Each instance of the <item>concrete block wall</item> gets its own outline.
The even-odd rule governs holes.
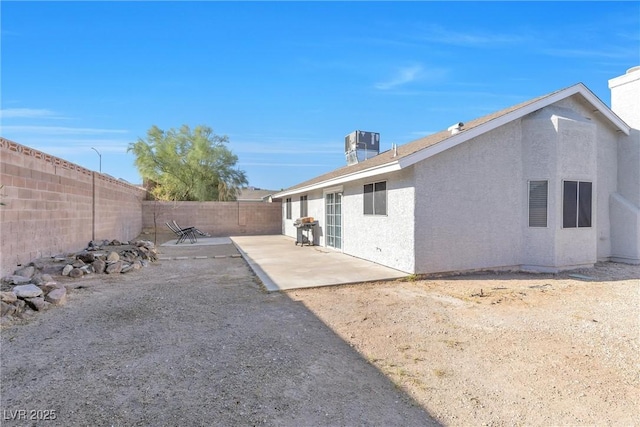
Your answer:
[[[282,233],[281,202],[266,203],[262,202],[172,202],[144,201],[142,205],[143,232],[153,233],[155,216],[155,223],[159,231],[166,232],[170,231],[164,223],[174,220],[182,227],[193,226],[214,236],[255,235],[278,235]]]
[[[83,249],[92,238],[128,240],[135,238],[142,229],[141,205],[145,190],[87,169],[56,157],[0,137],[0,184],[4,186],[0,191],[3,196],[0,201],[6,205],[0,207],[0,275],[10,274],[18,265],[27,263],[33,259]]]

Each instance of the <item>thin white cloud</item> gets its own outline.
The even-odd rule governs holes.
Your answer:
[[[121,153],[126,152],[128,146],[131,141],[126,140],[110,139],[50,139],[36,138],[38,139],[24,141],[25,143],[34,148],[47,152],[53,150],[57,150],[72,153],[76,153],[83,150],[90,150],[94,147],[102,153],[104,152]]]
[[[484,32],[468,32],[452,31],[436,25],[425,28],[418,38],[423,41],[449,45],[477,47],[495,47],[509,45],[519,44],[528,40],[528,38],[515,34]]]
[[[119,134],[124,134],[129,132],[128,130],[116,129],[84,128],[49,126],[25,125],[17,125],[13,126],[3,126],[3,132],[13,132],[18,133],[18,132],[42,135],[74,135]]]
[[[54,112],[46,109],[20,108],[10,108],[6,109],[0,109],[0,118],[6,119],[7,118],[56,118],[60,117]]]
[[[617,48],[611,48],[597,49],[593,48],[589,49],[568,49],[559,48],[555,49],[545,49],[540,52],[542,53],[551,56],[568,58],[566,57],[581,58],[597,58],[620,59],[628,58],[633,55],[637,55],[637,50],[635,51],[628,50]]]
[[[413,66],[400,68],[391,79],[383,82],[379,82],[374,85],[376,89],[385,90],[393,89],[398,87],[412,82],[419,78],[423,72],[423,67],[419,65]]]
[[[251,145],[253,146],[241,146],[231,147],[233,151],[239,153],[262,154],[287,154],[291,155],[302,154],[334,154],[339,151],[340,147],[339,142],[333,145],[337,148],[318,149],[308,148],[304,146],[296,146],[277,148]]]

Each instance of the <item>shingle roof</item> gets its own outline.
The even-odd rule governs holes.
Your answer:
[[[512,113],[522,110],[524,114],[531,112],[529,107],[540,103],[538,109],[557,101],[557,96],[567,97],[579,92],[600,110],[606,110],[608,117],[617,119],[616,125],[626,125],[614,114],[591,92],[581,83],[538,97],[504,109],[470,121],[465,123],[459,134],[452,135],[447,129],[396,147],[395,156],[393,150],[385,151],[374,157],[353,165],[344,166],[293,186],[282,191],[275,196],[281,197],[283,194],[293,192],[297,189],[301,189],[312,186],[316,186],[326,181],[331,181],[341,177],[381,166],[398,162],[414,154],[443,142],[449,139],[468,132],[483,125],[489,124]]]

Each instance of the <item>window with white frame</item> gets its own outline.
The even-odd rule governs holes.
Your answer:
[[[528,211],[529,217],[529,221],[528,223],[529,227],[547,227],[548,197],[548,181],[544,180],[538,181],[529,181]]]
[[[364,203],[363,210],[365,215],[387,215],[387,200],[386,181],[382,181],[380,182],[372,183],[364,185]]]
[[[300,217],[307,217],[308,215],[308,197],[309,196],[305,195],[304,196],[300,196]]]
[[[563,181],[563,228],[572,228],[591,227],[592,219],[592,183],[584,181]]]
[[[286,218],[287,219],[292,219],[292,199],[290,198],[286,198],[285,202]]]

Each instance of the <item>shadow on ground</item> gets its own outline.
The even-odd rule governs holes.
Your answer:
[[[45,425],[152,425],[156,426],[205,425],[349,426],[353,425],[416,426],[439,425],[428,413],[353,349],[304,306],[282,293],[267,293],[261,287],[242,258],[232,257],[237,252],[233,245],[219,245],[188,249],[187,259],[175,259],[184,255],[180,248],[161,248],[166,258],[138,272],[117,277],[99,276],[84,280],[83,288],[73,292],[66,306],[40,313],[31,320],[4,328],[1,337],[1,385],[3,425],[25,425],[25,419],[15,420],[17,410],[55,411],[56,420],[37,423]]]

